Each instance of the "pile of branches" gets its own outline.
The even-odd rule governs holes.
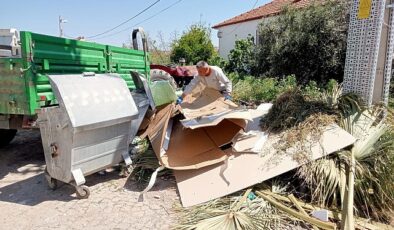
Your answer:
[[[314,143],[318,142],[323,132],[328,126],[339,122],[341,117],[339,109],[332,104],[328,103],[320,98],[313,98],[303,93],[301,89],[296,88],[287,91],[280,95],[273,103],[273,105],[268,114],[263,117],[262,118],[260,123],[262,130],[271,134],[278,134],[281,141],[277,142],[275,145],[275,149],[283,154],[290,148],[297,149],[297,153],[292,157],[299,162],[310,160],[310,155],[309,146]]]
[[[306,97],[300,89],[296,88],[287,91],[282,94],[275,100],[271,109],[261,120],[261,126],[264,131],[272,133],[280,133],[287,130],[292,129],[293,132],[296,129],[301,129],[307,132],[312,131],[317,127],[331,124],[338,121],[340,116],[338,111],[323,101]]]

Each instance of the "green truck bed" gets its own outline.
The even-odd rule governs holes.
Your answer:
[[[120,74],[127,84],[130,89],[134,88],[133,82],[129,73],[131,70],[140,72],[149,78],[149,54],[143,51],[117,47],[89,42],[74,40],[44,35],[23,31],[20,34],[22,51],[21,58],[0,58],[0,116],[17,115],[35,115],[36,110],[43,106],[49,106],[57,103],[51,89],[47,75],[50,74],[80,74],[84,72],[107,73],[116,73]]]

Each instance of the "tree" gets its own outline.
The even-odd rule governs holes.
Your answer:
[[[225,69],[229,72],[235,72],[241,75],[257,75],[256,68],[257,70],[256,61],[256,54],[254,40],[250,35],[247,39],[243,39],[235,41],[235,48],[231,50],[228,56],[228,64]]]
[[[160,30],[157,34],[157,40],[152,39],[149,35],[150,34],[147,34],[147,38],[148,46],[150,50],[151,62],[153,64],[157,64],[166,65],[170,63],[170,53],[168,50],[168,46],[161,31]]]
[[[258,73],[281,77],[291,74],[295,74],[299,82],[305,83],[310,80],[314,80],[320,83],[324,83],[332,78],[341,81],[343,77],[346,49],[346,39],[348,27],[348,5],[343,1],[328,1],[323,4],[317,5],[311,5],[304,9],[294,9],[288,8],[284,10],[282,14],[271,20],[267,23],[262,23],[259,28],[258,64]]]
[[[200,24],[195,24],[190,27],[178,40],[174,40],[171,46],[172,49],[171,54],[171,60],[174,62],[178,62],[180,58],[185,58],[186,63],[192,63],[194,64],[201,60],[205,60],[206,61],[211,58],[215,54],[215,50],[212,43],[210,39],[211,32],[209,28],[204,26]]]

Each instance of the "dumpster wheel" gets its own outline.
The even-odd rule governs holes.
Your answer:
[[[48,172],[46,168],[45,167],[44,175],[45,173],[45,177],[47,181],[48,185],[52,190],[56,190],[58,186],[58,180],[55,180],[57,179],[51,177]]]
[[[88,186],[84,185],[80,185],[82,186],[78,186],[74,187],[76,188],[76,194],[77,198],[82,199],[86,199],[88,198],[90,194],[90,190]]]

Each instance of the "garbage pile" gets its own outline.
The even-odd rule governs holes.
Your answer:
[[[197,89],[195,93],[178,106],[173,103],[161,105],[150,119],[150,123],[142,137],[147,136],[160,165],[154,173],[148,186],[143,192],[147,192],[153,185],[156,177],[160,170],[171,169],[175,177],[182,205],[183,220],[178,227],[182,229],[206,229],[213,226],[230,229],[279,228],[287,225],[282,219],[304,221],[310,228],[335,229],[341,218],[338,211],[329,211],[320,207],[304,203],[292,195],[273,191],[272,179],[297,169],[310,167],[311,163],[336,158],[340,153],[348,151],[357,143],[360,136],[350,134],[338,125],[343,114],[340,110],[350,111],[355,106],[333,105],[320,107],[316,104],[300,100],[304,110],[312,113],[297,116],[297,107],[286,112],[294,121],[284,121],[282,125],[278,119],[272,124],[268,123],[275,118],[286,117],[286,114],[279,114],[275,117],[274,113],[289,109],[289,105],[283,102],[285,98],[280,98],[273,104],[262,104],[255,109],[242,108],[230,101],[224,100],[220,93],[207,89]],[[369,221],[358,218],[355,223],[368,229]],[[269,181],[270,188],[266,187],[265,181]],[[291,93],[283,96],[294,98]],[[327,197],[328,201],[335,202],[331,197]],[[371,230],[379,224],[369,226]],[[272,129],[274,125],[283,128]],[[279,104],[283,106],[282,110],[278,108]],[[285,122],[292,125],[287,127]]]

